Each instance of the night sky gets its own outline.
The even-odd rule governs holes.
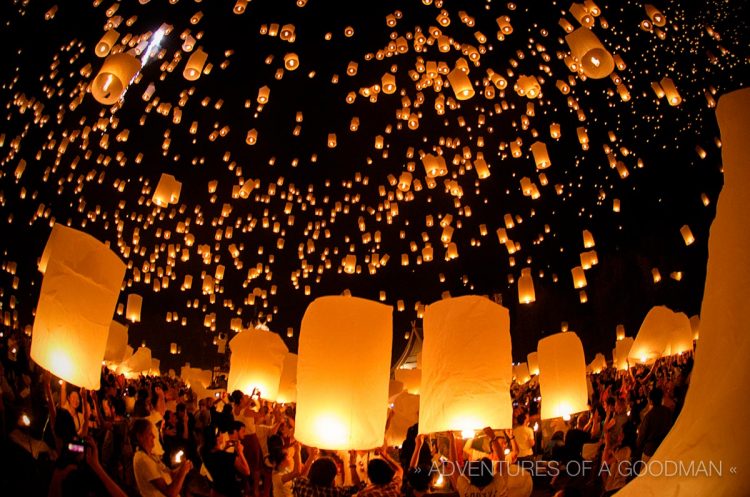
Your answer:
[[[241,15],[233,12],[234,3],[154,0],[147,2],[4,2],[0,10],[0,102],[4,114],[0,131],[0,301],[5,329],[31,326],[42,277],[36,266],[54,222],[80,229],[109,244],[129,266],[119,300],[124,306],[130,293],[143,296],[142,320],[129,326],[130,345],[146,344],[165,370],[187,362],[204,368],[223,364],[213,340],[223,334],[231,338],[230,319],[239,317],[246,328],[263,321],[295,351],[303,312],[314,298],[349,291],[354,295],[394,306],[394,361],[400,354],[412,325],[421,326],[422,307],[448,295],[486,294],[510,309],[514,360],[521,362],[543,336],[560,331],[563,321],[581,337],[589,361],[598,351],[610,358],[618,323],[633,337],[650,307],[663,304],[691,316],[699,313],[705,277],[709,229],[722,183],[720,144],[713,106],[722,94],[750,83],[746,2],[654,2],[667,19],[664,27],[648,26],[643,2],[600,2],[593,30],[607,50],[625,63],[612,78],[587,79],[570,70],[564,58],[570,53],[561,19],[578,29],[569,2],[444,2],[394,1],[360,2],[252,0]],[[93,52],[98,41],[112,25],[120,34],[113,51],[129,51],[167,25],[161,44],[114,107],[97,103],[88,89],[105,60]],[[593,235],[598,263],[586,271],[585,297],[574,287],[571,269],[581,265],[584,229]],[[476,95],[458,101],[445,75],[465,58]],[[172,174],[182,185],[178,202],[159,208],[151,199],[162,174]],[[198,46],[208,54],[207,66],[195,82],[182,77],[186,62]],[[517,282],[523,268],[531,268],[537,301],[519,305]],[[665,77],[672,78],[683,102],[673,107],[651,87]],[[424,154],[443,154],[447,175],[428,179],[421,158]],[[536,76],[542,95],[534,100],[513,90],[521,76]],[[537,140],[546,143],[552,166],[537,170],[529,146]],[[449,261],[441,221],[454,229],[450,241],[459,255]],[[294,25],[294,40],[272,36],[274,26]],[[397,90],[389,95],[379,86],[385,73],[394,74]],[[475,165],[481,152],[491,176],[479,179]],[[496,18],[508,15],[513,33],[502,36]],[[284,55],[297,54],[299,68],[284,70]],[[344,258],[356,255],[356,273],[346,274]],[[696,241],[687,246],[679,230],[687,224]],[[219,264],[225,273],[204,291],[205,276],[215,277]],[[523,178],[533,183],[538,199],[523,193]],[[493,72],[508,81],[504,91],[490,80]],[[261,87],[271,89],[267,104],[257,103]],[[589,146],[584,150],[576,130],[585,127]],[[520,143],[521,157],[511,157],[510,142]],[[411,185],[398,185],[403,172],[412,172]],[[169,355],[170,342],[181,344],[181,355]],[[549,126],[559,123],[562,135],[554,140]],[[505,228],[509,243],[499,243],[497,229]],[[245,199],[237,193],[242,186],[255,185]],[[186,274],[193,277],[192,289],[182,289]],[[442,63],[433,77],[428,76],[431,62]],[[440,41],[451,39],[447,53],[439,50]],[[256,144],[247,144],[249,131],[257,131]],[[422,260],[428,243],[435,259]],[[408,116],[418,118],[418,127],[409,129]],[[195,47],[184,47],[187,36],[195,37]],[[629,99],[623,99],[617,85],[626,87]]]

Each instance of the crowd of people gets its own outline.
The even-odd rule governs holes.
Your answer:
[[[30,339],[21,333],[0,340],[0,442],[7,461],[0,465],[0,485],[3,495],[85,496],[328,497],[420,497],[431,492],[469,497],[527,496],[532,495],[579,496],[607,496],[615,493],[637,474],[635,462],[648,461],[668,432],[682,407],[693,363],[691,354],[661,359],[653,365],[589,375],[590,410],[565,419],[541,420],[538,381],[512,385],[514,428],[501,430],[488,428],[464,440],[455,433],[420,435],[417,424],[411,427],[400,447],[383,446],[373,451],[335,452],[304,446],[295,440],[295,407],[264,400],[261,392],[219,392],[200,399],[180,378],[143,376],[129,380],[103,367],[99,391],[86,391],[66,384],[35,365],[28,357]]]

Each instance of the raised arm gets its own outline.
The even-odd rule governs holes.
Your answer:
[[[394,478],[402,479],[404,471],[399,462],[392,458],[388,453],[387,446],[387,442],[384,441],[383,446],[377,450],[379,454],[394,471]]]
[[[426,435],[420,434],[416,438],[415,447],[414,451],[412,455],[410,463],[409,468],[416,468],[418,465],[422,446],[424,442]]]
[[[351,475],[351,481],[354,486],[361,486],[361,481],[357,469],[356,463],[357,455],[355,450],[349,450],[349,467]]]

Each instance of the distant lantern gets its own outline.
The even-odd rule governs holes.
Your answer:
[[[399,178],[398,185],[399,190],[405,192],[409,190],[411,186],[412,180],[412,174],[406,171],[401,173]]]
[[[661,280],[661,276],[660,272],[658,268],[652,268],[651,272],[652,274],[652,278],[654,283],[659,283]]]
[[[577,19],[581,25],[587,28],[592,28],[594,25],[594,17],[582,3],[573,3],[570,8],[569,11],[573,17]]]
[[[505,16],[501,16],[496,19],[500,32],[505,36],[512,34],[513,30],[511,23],[510,17],[506,15]]]
[[[582,234],[583,236],[583,240],[584,248],[592,248],[596,245],[595,244],[594,238],[591,232],[587,230],[583,230]]]
[[[421,378],[422,370],[417,368],[413,369],[407,369],[399,368],[394,371],[395,379],[403,384],[404,391],[414,395],[419,395],[421,390]]]
[[[141,316],[141,312],[143,299],[141,295],[135,294],[129,294],[127,300],[126,315],[126,319],[134,323],[140,322]]]
[[[175,355],[176,355],[178,350],[177,343],[173,342],[171,343],[170,344],[170,354]]]
[[[110,52],[113,46],[116,42],[120,34],[115,29],[110,29],[105,33],[96,45],[95,52],[98,57],[106,57]]]
[[[284,65],[286,69],[291,71],[296,70],[299,66],[299,56],[295,53],[287,53],[284,57]]]
[[[614,353],[614,367],[618,370],[627,370],[629,366],[628,357],[634,341],[633,337],[624,337],[623,339],[616,342]]]
[[[424,315],[424,338],[422,352],[422,378],[420,392],[420,433],[432,433],[453,430],[480,430],[485,427],[508,428],[512,426],[512,401],[509,391],[512,378],[512,365],[510,331],[510,320],[508,310],[484,297],[474,295],[442,300],[428,306]],[[480,356],[492,356],[492,361],[476,360]]]
[[[297,354],[291,353],[287,353],[284,359],[278,393],[275,400],[278,403],[284,404],[296,402],[297,372],[297,366],[298,358]]]
[[[245,12],[248,0],[237,0],[234,6],[233,10],[234,14],[240,15],[244,13]]]
[[[396,85],[396,80],[394,75],[390,73],[385,73],[381,79],[381,86],[383,93],[387,94],[391,94],[395,93],[397,88]]]
[[[207,60],[208,54],[199,47],[190,56],[183,71],[183,77],[189,81],[194,81],[199,78],[203,70]]]
[[[652,22],[655,26],[662,27],[666,24],[666,20],[664,15],[654,6],[650,4],[645,4],[645,10],[647,15]]]
[[[455,95],[458,100],[467,100],[473,97],[475,93],[475,91],[469,78],[466,73],[458,68],[456,68],[448,74],[447,78],[453,90]]]
[[[678,106],[682,102],[682,98],[677,89],[672,79],[664,77],[660,82],[660,85],[668,101],[669,105],[674,106]]]
[[[110,324],[103,360],[109,363],[118,363],[122,361],[127,351],[128,343],[128,327],[113,320]]]
[[[685,245],[690,245],[694,243],[695,239],[689,226],[686,224],[687,225],[683,225],[680,229],[680,232],[684,241]]]
[[[551,125],[550,123],[550,134],[551,138],[555,139],[559,139],[561,135],[561,128],[560,124],[556,123],[552,123]]]
[[[441,156],[435,156],[431,154],[426,154],[422,160],[425,170],[427,177],[432,178],[443,176],[448,172],[445,159]]]
[[[523,268],[518,283],[518,292],[519,302],[522,304],[528,304],[535,301],[535,294],[533,281],[530,268]]]
[[[579,338],[574,332],[565,332],[552,335],[543,339],[538,342],[538,348],[540,394],[542,399],[541,412],[541,419],[564,417],[579,412],[588,410],[588,395],[586,377],[586,366],[583,347]]]
[[[101,69],[91,84],[91,92],[94,98],[100,103],[106,105],[111,105],[117,102],[124,94],[130,83],[141,69],[141,62],[136,58],[128,53],[119,53],[109,55],[105,60]]]
[[[267,103],[269,99],[270,95],[270,89],[268,86],[264,86],[259,89],[257,99],[257,103],[261,105],[263,105]]]
[[[231,351],[230,364],[227,387],[228,391],[240,390],[249,396],[256,388],[262,399],[273,400],[277,397],[284,360],[288,350],[280,336],[273,332],[260,329],[250,329],[239,333],[228,343]]]
[[[371,449],[382,446],[386,422],[392,339],[392,307],[355,297],[329,296],[316,299],[308,307],[303,317],[299,339],[299,354],[297,372],[297,401],[295,438],[306,445],[328,450]]]
[[[513,371],[517,384],[524,384],[528,382],[531,378],[527,363],[523,362],[513,366]]]
[[[579,289],[586,287],[587,283],[584,271],[581,266],[575,266],[571,271],[573,279],[574,288]]]
[[[344,269],[345,273],[350,274],[354,274],[356,271],[356,255],[352,254],[348,254],[344,259]]]
[[[179,200],[181,188],[181,182],[177,181],[174,176],[163,173],[160,177],[159,181],[152,197],[153,202],[160,207],[166,207],[170,204],[176,204]]]
[[[105,353],[110,328],[126,266],[108,247],[89,235],[70,228],[61,228],[57,234],[52,247],[42,283],[34,321],[30,357],[38,364],[60,378],[74,385],[95,390],[99,389],[102,363]]]
[[[537,141],[531,145],[530,149],[534,158],[537,169],[545,169],[550,167],[551,163],[547,149],[546,144],[540,141]]]
[[[577,29],[571,33],[565,36],[566,41],[571,50],[571,54],[578,60],[585,75],[593,79],[600,79],[608,77],[615,68],[614,60],[611,54],[605,48],[596,35],[589,29],[584,27]]]
[[[620,341],[624,339],[625,337],[625,330],[624,325],[620,324],[619,323],[616,327],[616,340]]]
[[[589,364],[587,368],[590,373],[594,374],[598,374],[607,368],[606,360],[603,354],[597,353],[593,361]]]
[[[327,144],[328,148],[335,148],[337,145],[337,138],[335,133],[329,133],[327,139]]]
[[[490,176],[490,172],[489,167],[487,163],[483,157],[477,157],[473,164],[479,179],[485,179]]]
[[[514,88],[520,96],[525,96],[530,99],[535,99],[541,95],[541,86],[536,76],[530,76],[520,75]]]
[[[530,375],[538,375],[539,373],[538,356],[538,352],[532,352],[527,355],[527,362]]]

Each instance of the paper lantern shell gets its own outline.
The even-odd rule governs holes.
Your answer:
[[[617,341],[614,352],[614,365],[617,370],[627,370],[629,367],[628,356],[634,342],[633,337],[625,337],[622,339]]]
[[[284,359],[278,393],[276,399],[276,403],[292,403],[296,402],[297,374],[297,366],[298,358],[297,354],[287,353]]]
[[[530,375],[538,375],[539,373],[538,356],[538,352],[532,352],[527,355],[527,362]]]
[[[125,357],[127,351],[128,341],[128,327],[115,321],[111,321],[103,360],[112,363],[120,363]]]
[[[102,362],[107,344],[107,339],[126,265],[106,246],[91,236],[76,230],[60,226],[50,251],[36,311],[31,349],[31,358],[42,367],[71,384],[91,389],[98,389]]]
[[[333,450],[370,449],[382,445],[386,422],[392,339],[392,307],[355,297],[329,296],[316,299],[310,304],[303,317],[299,338],[299,352],[297,378],[297,408],[295,438],[306,445]]]
[[[600,79],[608,77],[613,71],[615,66],[613,57],[605,48],[596,35],[589,29],[582,27],[565,36],[566,41],[571,50],[572,55],[580,62],[583,73],[587,76],[593,79]]]
[[[127,53],[110,54],[105,60],[101,69],[92,82],[91,87],[91,92],[94,98],[100,103],[106,105],[111,105],[117,102],[123,94],[132,80],[141,68],[141,64],[139,60],[133,56]]]
[[[288,350],[279,334],[259,329],[252,329],[240,333],[230,341],[229,346],[231,351],[230,366],[227,387],[228,392],[239,390],[248,395],[255,389],[259,390],[262,398],[272,400],[277,398],[285,356],[288,354]]]
[[[402,369],[400,368],[395,370],[394,374],[396,380],[402,382],[404,390],[409,393],[415,395],[419,395],[421,383],[421,369],[416,368],[414,369]]]
[[[509,313],[507,309],[483,297],[474,295],[442,300],[428,306],[424,315],[424,330],[422,378],[420,393],[420,433],[431,433],[452,430],[478,430],[488,426],[495,428],[510,428],[512,424],[512,406],[509,388],[512,380],[512,366]],[[477,359],[492,356],[492,361]]]
[[[670,355],[692,350],[692,331],[689,320],[684,313],[677,313],[664,306],[655,306],[649,312],[642,323],[629,354],[629,363],[650,364],[663,355]]]
[[[207,60],[208,54],[199,48],[193,52],[189,58],[183,71],[183,76],[187,81],[196,81],[200,76]]]
[[[386,440],[389,446],[400,446],[406,438],[407,432],[410,427],[419,421],[419,405],[420,401],[419,396],[404,391],[397,396],[393,402],[393,415],[390,421],[388,429],[386,433]]]
[[[582,343],[574,332],[569,331],[552,335],[539,341],[538,348],[540,393],[542,398],[541,411],[541,419],[548,419],[567,416],[588,409],[588,394],[586,378],[586,366]]]

